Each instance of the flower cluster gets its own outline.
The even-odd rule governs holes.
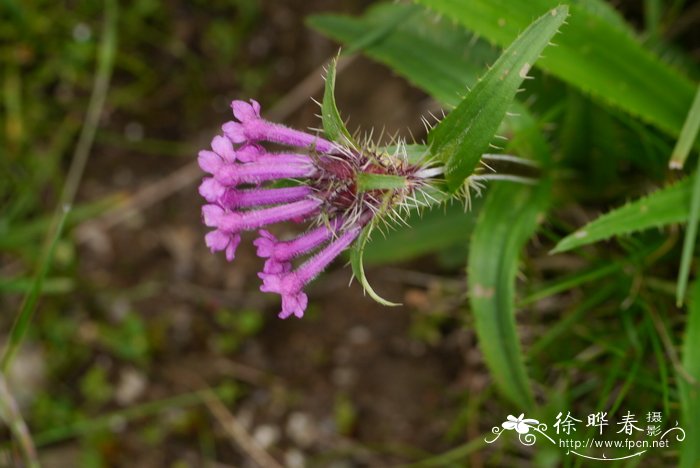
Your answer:
[[[206,243],[212,252],[223,251],[229,261],[234,259],[241,232],[259,230],[259,236],[254,242],[259,257],[265,259],[263,270],[258,275],[262,280],[261,291],[279,293],[283,301],[279,318],[302,317],[307,305],[304,287],[355,241],[361,231],[383,213],[394,209],[412,197],[434,171],[410,164],[399,154],[390,155],[375,149],[359,148],[349,142],[339,143],[267,121],[261,117],[259,103],[233,100],[232,107],[235,120],[222,125],[223,135],[214,137],[210,150],[200,151],[198,160],[200,167],[208,174],[198,190],[208,203],[201,208],[205,225],[214,229],[205,236]],[[398,176],[406,183],[391,189],[365,189],[357,182],[361,174],[388,175]],[[262,227],[287,221],[309,224],[306,232],[291,240],[280,240]],[[261,145],[266,142],[292,148],[287,151],[273,152]],[[294,269],[291,261],[305,256],[306,260]]]

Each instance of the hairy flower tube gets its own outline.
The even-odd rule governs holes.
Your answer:
[[[261,291],[280,294],[282,304],[279,318],[302,317],[309,301],[303,289],[357,239],[363,229],[386,216],[392,217],[401,209],[418,202],[416,197],[440,170],[409,163],[399,143],[392,153],[380,150],[368,143],[361,146],[354,143],[333,141],[267,121],[261,117],[259,103],[253,101],[232,101],[234,120],[222,125],[223,135],[213,137],[210,150],[200,151],[198,161],[201,169],[209,174],[200,185],[199,192],[207,202],[202,209],[204,225],[213,228],[205,237],[206,244],[212,252],[223,251],[228,261],[233,261],[243,231],[258,231],[258,237],[254,242],[259,257],[265,260],[262,271],[258,275],[262,281]],[[283,222],[303,223],[307,229],[294,239],[280,240],[263,227]],[[272,151],[263,147],[264,142],[289,149],[282,151]]]

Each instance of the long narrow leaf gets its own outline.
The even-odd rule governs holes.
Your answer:
[[[467,266],[470,304],[475,320],[475,326],[481,349],[487,364],[500,391],[512,402],[523,410],[533,408],[534,402],[515,324],[515,282],[520,252],[546,213],[551,197],[551,181],[546,177],[535,187],[503,183],[497,184],[490,188],[470,243],[470,253]],[[509,130],[519,137],[512,140],[512,148],[520,154],[537,159],[546,167],[550,159],[549,149],[534,119],[528,113],[509,120]]]
[[[377,37],[375,30],[386,30],[386,21],[390,22],[396,28],[390,34],[381,36],[381,40],[363,43],[363,51],[371,57],[385,64],[402,75],[413,84],[429,93],[445,105],[455,106],[461,101],[460,94],[475,82],[479,72],[477,57],[484,57],[489,61],[495,58],[491,50],[484,50],[483,43],[472,41],[470,36],[462,31],[441,22],[434,26],[425,20],[425,16],[416,17],[404,24],[395,24],[394,17],[407,17],[407,12],[412,10],[411,5],[395,4],[381,4],[372,8],[361,18],[333,15],[319,15],[310,17],[308,21],[311,26],[324,34],[350,46],[364,42],[363,38],[369,36]]]
[[[692,187],[688,178],[669,187],[658,190],[650,195],[618,208],[598,218],[560,241],[553,250],[555,254],[612,237],[628,234],[642,230],[687,221],[689,213]]]
[[[581,5],[587,3],[569,1],[571,12],[565,33],[557,38],[555,47],[549,48],[537,65],[576,87],[596,97],[605,103],[618,107],[633,115],[638,116],[673,136],[677,136],[683,124],[689,103],[693,98],[694,88],[692,82],[648,51],[634,38],[632,34],[610,20],[609,15],[596,14],[592,9]],[[552,0],[511,1],[507,0],[416,0],[421,4],[456,21],[470,30],[501,46],[507,45],[536,17],[551,7]]]
[[[351,136],[340,116],[335,100],[334,94],[337,59],[330,61],[327,72],[323,99],[322,106],[322,121],[324,133],[329,140],[341,142],[349,144],[353,141]]]
[[[568,13],[568,7],[560,6],[549,11],[535,21],[507,48],[489,71],[482,77],[458,106],[430,132],[428,140],[432,154],[446,164],[446,177],[449,188],[454,192],[463,185],[465,179],[472,174],[482,155],[487,149],[517,92],[530,69],[541,53],[564,22]]]
[[[547,200],[548,187],[544,184],[535,189],[523,186],[502,183],[491,188],[488,195],[470,243],[470,253],[468,265],[469,297],[481,350],[498,387],[505,396],[523,410],[534,407],[534,398],[529,384],[515,325],[514,311],[515,289],[515,279],[520,251],[535,229],[537,218]]]
[[[54,253],[64,227],[69,208],[65,208],[62,213],[55,228],[52,233],[53,235],[42,258],[38,271],[35,276],[31,289],[26,295],[9,335],[9,341],[4,350],[0,362],[0,372],[6,374],[9,366],[27,331],[37,303],[43,288],[43,283],[53,261]]]

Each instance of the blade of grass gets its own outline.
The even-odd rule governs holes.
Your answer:
[[[699,159],[698,168],[693,176],[693,182],[689,213],[688,214],[688,221],[685,233],[680,265],[677,282],[676,301],[676,306],[681,307],[684,301],[688,282],[688,277],[696,241],[698,226],[698,221],[700,218],[700,161]]]
[[[478,437],[470,441],[444,453],[413,463],[404,466],[404,468],[429,468],[434,467],[457,466],[457,464],[473,453],[485,447],[486,445],[485,439],[490,433]]]
[[[551,327],[536,341],[531,345],[528,354],[530,359],[548,349],[553,342],[581,319],[585,313],[598,306],[610,297],[618,288],[618,283],[612,283],[600,288],[584,301],[577,306],[574,311],[564,317]]]
[[[116,0],[105,0],[105,9],[103,23],[103,32],[98,52],[95,79],[86,114],[84,124],[79,137],[60,200],[60,206],[72,204],[78,189],[97,130],[104,105],[111,77],[116,53],[117,39],[117,19],[118,9]]]
[[[519,306],[527,305],[545,298],[571,289],[575,287],[610,275],[620,270],[623,265],[616,263],[581,273],[578,273],[558,280],[519,301]]]
[[[700,86],[698,86],[694,99],[690,107],[688,114],[684,123],[679,137],[673,151],[669,164],[669,168],[674,169],[682,169],[688,155],[700,129]]]
[[[685,327],[685,336],[683,342],[683,350],[682,365],[685,373],[695,379],[691,383],[686,376],[678,374],[677,377],[683,423],[687,438],[681,446],[680,468],[697,468],[700,464],[700,384],[700,353],[698,353],[698,343],[700,343],[700,281],[695,281],[692,292],[692,299],[688,309],[688,315]]]
[[[172,408],[184,408],[203,404],[207,391],[213,391],[217,394],[228,394],[231,387],[229,383],[210,389],[189,392],[162,399],[131,406],[114,412],[85,419],[66,426],[53,428],[34,434],[34,441],[37,447],[41,447],[87,434],[107,429],[115,425],[155,415]],[[0,444],[0,448],[5,448],[5,444]]]
[[[0,249],[20,249],[28,243],[32,244],[39,241],[39,238],[43,235],[55,224],[55,213],[50,213],[28,222],[14,226],[9,230],[0,232]],[[125,203],[128,199],[125,194],[118,193],[95,201],[88,202],[72,208],[66,219],[66,229],[92,218],[108,210]]]
[[[7,423],[10,430],[14,437],[18,442],[28,467],[35,468],[40,467],[35,446],[15,399],[9,389],[4,375],[0,372],[0,414]]]
[[[60,199],[59,207],[54,216],[54,222],[48,232],[48,243],[32,288],[24,300],[10,332],[9,340],[0,359],[0,372],[6,373],[16,352],[22,341],[27,330],[41,292],[44,279],[50,268],[58,241],[62,233],[71,204],[77,192],[95,136],[106,97],[112,72],[116,52],[117,30],[117,0],[105,0],[105,10],[103,24],[103,33],[98,52],[96,75],[82,131],[79,137]]]
[[[0,293],[27,293],[32,290],[34,281],[33,278],[28,278],[21,277],[17,278],[0,278]],[[74,278],[66,277],[56,277],[54,278],[47,278],[44,280],[40,294],[64,294],[72,290],[74,285]]]
[[[69,209],[67,206],[63,211],[62,215],[59,220],[57,228],[53,231],[53,237],[44,253],[37,273],[34,278],[33,284],[31,289],[24,299],[19,312],[10,331],[8,344],[6,346],[0,359],[0,373],[6,374],[10,363],[15,353],[22,341],[34,312],[37,302],[42,290],[44,280],[50,268],[58,242],[63,230]]]
[[[658,369],[662,395],[664,414],[670,415],[669,393],[669,372],[668,367],[660,339],[654,327],[652,320],[648,314],[646,320],[646,326],[648,335],[649,335]]]

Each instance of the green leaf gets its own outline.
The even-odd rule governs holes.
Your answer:
[[[459,204],[453,204],[447,207],[435,207],[422,213],[415,211],[406,219],[407,226],[400,226],[385,236],[377,235],[364,247],[364,260],[368,265],[372,265],[402,261],[420,256],[458,244],[471,234],[475,223],[476,215],[481,207],[483,198],[477,198],[468,212]]]
[[[401,304],[388,301],[379,296],[372,288],[367,279],[364,271],[363,258],[364,249],[368,241],[372,226],[368,226],[363,230],[351,251],[350,256],[350,261],[353,273],[353,275],[357,278],[366,294],[368,294],[372,299],[381,304],[387,306],[399,306]]]
[[[683,346],[682,367],[684,372],[679,372],[677,376],[680,398],[682,418],[683,422],[682,426],[686,433],[687,438],[681,445],[680,468],[697,468],[700,464],[700,355],[697,351],[697,347],[700,342],[700,280],[694,284],[692,299],[689,309]]]
[[[446,164],[446,178],[450,190],[455,191],[463,185],[465,179],[471,175],[496,132],[519,88],[533,64],[564,22],[568,14],[568,6],[560,6],[551,10],[532,23],[503,53],[493,66],[476,84],[461,103],[429,133],[428,139],[432,154]]]
[[[691,81],[648,51],[637,41],[629,28],[624,29],[618,21],[613,21],[609,14],[600,14],[584,5],[588,2],[569,2],[571,15],[565,33],[557,38],[556,47],[549,48],[543,58],[538,61],[538,66],[576,87],[608,104],[619,108],[652,124],[673,136],[678,136],[694,91],[694,86]],[[551,7],[551,0],[416,0],[434,11],[456,21],[470,30],[501,46],[509,44],[532,19]]]
[[[469,297],[480,347],[495,382],[502,393],[522,410],[530,409],[535,405],[518,339],[514,317],[515,283],[519,253],[534,231],[539,217],[548,201],[549,187],[547,183],[534,188],[505,183],[500,183],[491,187],[471,240],[468,267]]]
[[[319,15],[310,17],[308,21],[311,26],[324,34],[348,45],[360,43],[365,36],[376,36],[376,30],[385,31],[387,21],[397,27],[388,35],[383,35],[380,40],[364,44],[363,51],[371,57],[385,64],[405,77],[416,86],[423,89],[444,104],[455,106],[461,101],[459,93],[476,81],[478,74],[486,64],[492,62],[497,56],[494,49],[487,48],[483,42],[473,40],[471,35],[462,30],[441,22],[427,21],[426,15],[416,15],[409,21],[399,24],[394,23],[394,17],[406,16],[406,10],[412,10],[411,5],[395,4],[378,4],[368,10],[364,17],[357,18],[335,15]]]
[[[42,292],[44,281],[50,269],[58,242],[62,234],[66,219],[70,210],[70,207],[65,207],[61,213],[57,214],[56,225],[52,227],[49,233],[50,237],[50,241],[45,250],[41,259],[30,290],[26,294],[19,311],[15,319],[9,334],[9,339],[0,358],[0,372],[6,374],[13,358],[21,343],[29,327],[31,319],[35,311],[38,300]]]
[[[566,251],[612,237],[631,233],[654,227],[659,227],[674,223],[686,222],[689,213],[692,187],[690,178],[684,180],[669,187],[658,190],[650,195],[618,208],[598,218],[560,241],[551,252],[557,253]]]
[[[337,59],[336,56],[329,64],[326,77],[324,93],[322,105],[322,123],[325,137],[331,141],[335,141],[347,144],[354,145],[354,141],[341,118],[335,100],[334,93]]]
[[[537,186],[533,187],[507,183],[496,183],[491,186],[477,222],[470,244],[470,252],[467,267],[470,305],[474,315],[476,332],[486,362],[501,393],[522,409],[533,408],[534,401],[521,351],[515,323],[515,283],[519,254],[546,212],[551,198],[551,180],[545,177]],[[512,139],[511,148],[521,154],[539,160],[545,168],[550,160],[550,152],[536,121],[526,113],[508,120],[510,129],[517,137]]]

